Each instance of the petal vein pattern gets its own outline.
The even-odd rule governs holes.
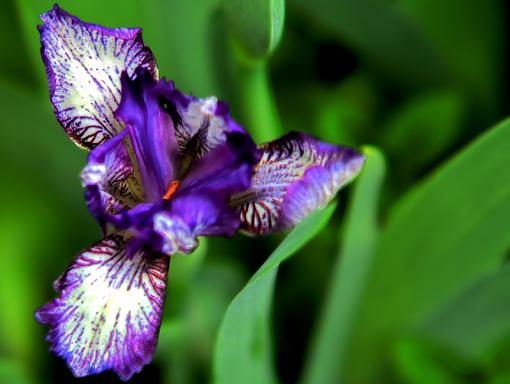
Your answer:
[[[328,144],[303,133],[292,132],[277,140],[264,144],[259,148],[262,154],[261,159],[255,167],[250,189],[231,197],[230,204],[238,208],[243,230],[248,233],[257,235],[289,229],[305,218],[310,213],[325,206],[345,184],[357,175],[365,158],[350,148]]]
[[[143,43],[140,29],[119,28],[111,29],[83,22],[55,6],[52,10],[40,17],[45,23],[40,28],[43,60],[46,66],[51,100],[57,119],[74,142],[81,147],[91,149],[121,131],[122,125],[113,117],[121,98],[120,79],[122,71],[126,71],[132,77],[138,67],[147,68],[156,79],[157,69],[155,60],[151,52]]]
[[[55,288],[62,295],[36,311],[36,317],[39,322],[52,326],[47,338],[54,352],[65,359],[76,377],[80,377],[101,372],[108,369],[116,371],[122,380],[127,380],[151,360],[156,346],[164,300],[169,260],[167,256],[152,255],[140,250],[132,255],[126,251],[126,239],[121,235],[114,233],[81,253],[55,283]]]

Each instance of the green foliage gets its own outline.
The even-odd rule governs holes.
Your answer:
[[[310,240],[326,225],[336,207],[332,205],[324,210],[316,212],[311,215],[291,232],[236,296],[227,309],[219,331],[214,360],[214,370],[215,382],[222,383],[271,383],[276,381],[272,359],[271,325],[270,316],[272,299],[274,287],[279,265],[290,257]]]
[[[510,267],[506,265],[499,270],[483,277],[465,290],[431,317],[417,332],[421,336],[453,352],[458,356],[475,363],[493,359],[498,353],[507,352],[501,344],[510,339]]]
[[[349,342],[349,336],[354,325],[358,304],[366,283],[366,279],[372,263],[378,235],[378,199],[385,172],[385,163],[382,155],[376,148],[366,147],[363,152],[366,157],[366,162],[355,188],[346,219],[343,240],[338,260],[331,279],[331,284],[315,342],[305,376],[304,383],[316,383],[339,382],[343,369],[342,364],[345,360],[346,348]]]
[[[430,177],[403,197],[392,211],[387,224],[381,234],[377,255],[371,270],[368,286],[361,304],[360,313],[350,349],[347,377],[362,381],[377,377],[384,362],[384,355],[392,336],[419,324],[469,284],[500,266],[510,245],[510,232],[506,230],[510,225],[510,175],[507,167],[510,160],[510,153],[506,150],[510,137],[510,121],[505,121],[484,135],[438,170]]]
[[[346,203],[316,213],[285,237],[206,241],[193,256],[176,255],[171,264],[165,317],[153,366],[141,373],[140,381],[174,383],[215,382],[219,384],[255,382],[353,383],[454,384],[510,382],[510,312],[508,251],[510,247],[510,120],[489,128],[510,113],[507,87],[505,2],[501,0],[288,0],[94,0],[86,1],[60,0],[59,6],[87,21],[110,26],[144,27],[144,39],[156,55],[161,74],[174,81],[179,89],[203,97],[215,94],[229,102],[233,116],[262,143],[291,130],[303,130],[331,142],[356,146],[365,143],[366,164]],[[8,0],[1,4],[0,27],[5,44],[0,54],[0,157],[3,165],[0,210],[0,302],[4,313],[0,318],[0,383],[31,383],[72,382],[70,376],[47,350],[42,330],[32,318],[33,310],[54,295],[50,285],[80,249],[102,236],[83,203],[78,175],[86,156],[68,141],[52,114],[39,48],[38,15],[52,7],[55,0]],[[282,263],[294,254],[293,263]]]

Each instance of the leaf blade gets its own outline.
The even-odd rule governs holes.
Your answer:
[[[366,157],[364,168],[356,184],[349,207],[345,223],[346,229],[343,236],[343,241],[338,260],[331,279],[331,284],[328,297],[323,311],[303,382],[307,384],[317,383],[338,382],[344,359],[346,343],[352,327],[356,310],[372,260],[378,235],[378,200],[386,168],[383,156],[376,148],[366,147],[363,151]]]
[[[349,347],[350,355],[346,377],[361,382],[368,381],[380,375],[384,368],[386,352],[395,337],[424,321],[428,316],[450,300],[470,283],[499,267],[510,244],[510,233],[504,229],[510,227],[510,177],[507,166],[510,160],[507,144],[510,140],[510,120],[506,120],[485,134],[441,167],[402,199],[392,211],[387,226],[381,236],[381,240],[360,311],[355,334]]]
[[[279,265],[315,236],[327,222],[333,213],[336,205],[333,204],[323,210],[315,212],[293,230],[254,275],[233,300],[226,312],[219,331],[214,356],[214,372],[215,382],[222,383],[269,383],[277,381],[272,364],[270,313],[274,286]]]

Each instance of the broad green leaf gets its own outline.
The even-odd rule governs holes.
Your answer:
[[[366,282],[366,277],[371,266],[378,233],[378,202],[385,171],[385,162],[383,156],[376,148],[366,147],[363,152],[367,158],[362,172],[355,186],[346,218],[342,244],[337,263],[333,271],[330,287],[316,337],[312,346],[310,358],[304,378],[304,383],[312,384],[339,382],[340,374],[345,357],[347,342],[350,337],[357,310]]]
[[[267,58],[279,43],[283,30],[284,23],[285,5],[284,0],[221,0],[222,7],[227,17],[228,22],[236,37],[240,46],[248,57],[254,59]]]
[[[475,284],[467,289],[432,317],[417,333],[419,337],[426,339],[453,352],[460,357],[472,362],[493,359],[504,344],[510,345],[510,265],[505,265],[501,270],[483,278]]]
[[[411,99],[395,110],[390,118],[381,131],[382,147],[396,158],[405,160],[402,164],[398,164],[398,169],[407,177],[423,167],[429,164],[438,156],[444,153],[451,145],[458,136],[463,121],[462,117],[466,110],[464,98],[458,92],[450,91],[435,91],[425,93]]]
[[[438,51],[411,19],[397,8],[390,2],[378,0],[338,0],[334,1],[324,0],[311,1],[307,0],[291,0],[288,5],[297,9],[305,17],[330,34],[349,46],[379,71],[406,84],[437,84],[452,78],[452,74]]]
[[[482,136],[454,157],[403,197],[392,210],[380,241],[356,324],[356,329],[349,347],[348,369],[344,377],[355,382],[369,382],[380,376],[385,363],[389,346],[394,337],[422,323],[432,314],[461,292],[468,285],[495,269],[501,264],[510,243],[510,174],[507,169],[510,162],[510,152],[507,147],[510,142],[510,121],[506,120]]]
[[[224,316],[217,338],[214,359],[214,381],[221,384],[236,383],[271,383],[276,381],[272,359],[271,324],[270,314],[274,285],[279,265],[296,252],[317,234],[327,223],[335,208],[334,203],[327,208],[312,214],[291,232],[253,276],[230,304]]]

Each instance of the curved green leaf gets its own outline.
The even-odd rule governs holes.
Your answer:
[[[354,336],[349,347],[348,370],[345,377],[354,382],[370,382],[380,377],[385,363],[388,349],[394,337],[424,322],[429,316],[479,278],[496,269],[501,264],[510,245],[510,175],[507,168],[510,163],[510,152],[507,147],[510,142],[510,120],[506,120],[485,134],[443,166],[405,196],[392,211],[386,227],[381,236],[377,254],[369,278]]]
[[[464,359],[471,361],[480,361],[495,356],[504,344],[508,347],[510,343],[510,265],[506,265],[500,271],[483,278],[465,291],[431,318],[417,334],[448,349]]]
[[[383,156],[376,148],[366,147],[363,152],[367,158],[364,168],[355,187],[345,223],[345,230],[337,264],[333,272],[331,284],[308,365],[305,374],[304,383],[325,383],[340,382],[339,377],[345,357],[347,343],[352,329],[355,316],[363,290],[366,284],[366,277],[371,266],[378,234],[378,225],[377,220],[379,195],[385,172],[385,162]]]
[[[327,224],[336,206],[332,204],[327,208],[312,214],[291,232],[253,276],[230,304],[223,319],[216,344],[214,359],[214,376],[215,382],[223,384],[234,383],[271,383],[276,381],[272,360],[271,335],[271,321],[270,316],[274,285],[279,265],[302,247],[318,233]]]

